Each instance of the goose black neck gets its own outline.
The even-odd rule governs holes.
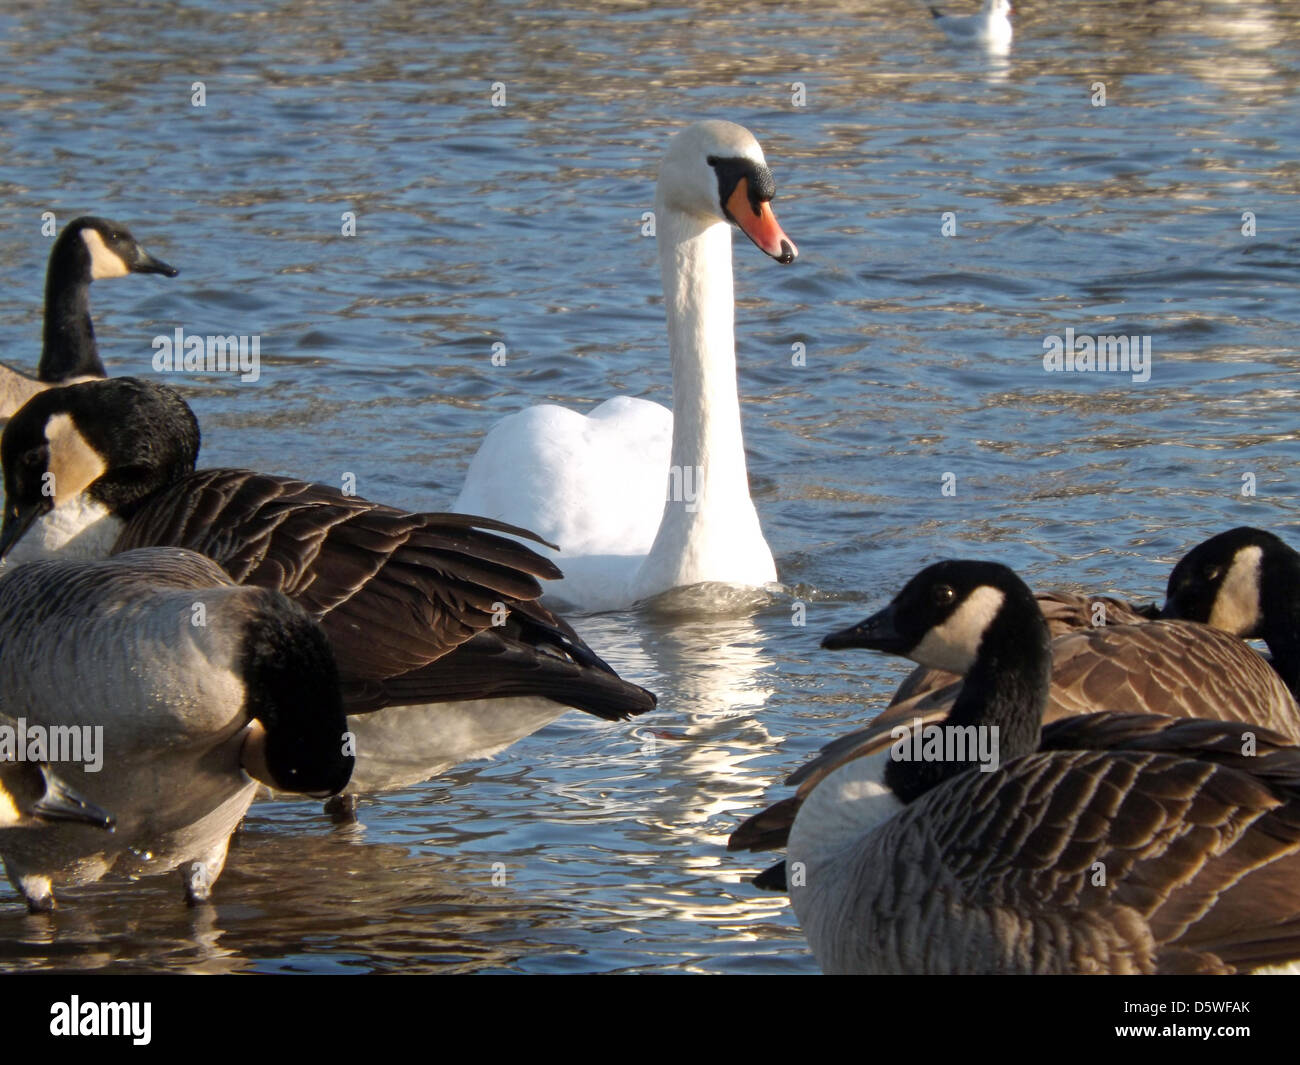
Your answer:
[[[79,237],[74,243],[61,238],[52,250],[47,273],[43,346],[37,379],[54,384],[79,376],[107,376],[98,354],[90,312],[88,264],[83,261],[86,253]]]
[[[933,760],[892,760],[886,769],[885,782],[903,802],[910,802],[955,775],[977,770],[981,764],[977,752],[994,752],[995,767],[1038,750],[1043,716],[1047,704],[1051,678],[1050,637],[1040,609],[1027,590],[1022,594],[1009,592],[1003,605],[983,635],[975,660],[943,726],[965,729],[965,740],[944,749],[949,752],[964,751],[968,757]],[[969,729],[989,730],[981,739],[970,742],[981,733]]]
[[[1260,592],[1261,635],[1272,654],[1274,667],[1293,694],[1300,698],[1300,591],[1300,554],[1281,542],[1267,552],[1261,571]]]

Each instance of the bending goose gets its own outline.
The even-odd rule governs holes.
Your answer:
[[[1013,30],[1009,16],[1014,12],[1010,0],[985,0],[979,14],[964,16],[943,14],[938,8],[931,6],[929,10],[937,25],[951,42],[982,45],[993,51],[1006,51],[1013,40]]]
[[[89,285],[94,281],[140,273],[175,277],[179,271],[149,254],[121,223],[84,215],[69,222],[58,235],[51,250],[46,277],[43,348],[36,378],[0,364],[0,419],[7,419],[34,394],[54,384],[107,376],[98,354],[89,304]]]
[[[539,604],[540,578],[555,579],[560,571],[523,544],[496,534],[529,537],[523,529],[464,515],[408,513],[303,481],[231,469],[194,470],[200,441],[197,421],[181,397],[166,387],[128,377],[54,388],[34,398],[10,421],[0,442],[7,494],[0,557],[101,557],[133,547],[165,545],[189,548],[216,560],[235,582],[282,590],[322,624],[337,659],[345,704],[352,715],[392,706],[425,707],[375,721],[353,720],[361,756],[359,791],[416,782],[461,761],[488,755],[541,727],[570,706],[613,721],[653,709],[654,695],[622,680],[564,622]],[[391,756],[394,771],[370,767]]]
[[[643,399],[620,397],[602,403],[586,416],[552,404],[531,408],[506,418],[489,432],[471,463],[454,511],[487,515],[530,530],[561,549],[550,555],[562,565],[565,577],[547,589],[548,599],[581,610],[618,609],[678,587],[714,582],[753,587],[776,581],[776,568],[749,495],[736,376],[731,224],[735,224],[765,253],[783,264],[792,262],[798,253],[777,222],[770,206],[775,185],[759,144],[746,129],[728,122],[706,121],[687,127],[671,140],[659,171],[654,214],[672,362],[673,410]]]
[[[54,908],[54,886],[87,884],[111,872],[127,876],[153,875],[179,869],[191,902],[207,898],[224,865],[229,838],[254,797],[257,779],[281,791],[326,795],[344,788],[353,765],[335,665],[325,636],[305,612],[277,591],[236,585],[213,560],[175,548],[149,548],[94,562],[44,561],[18,567],[0,578],[0,708],[70,746],[82,765],[68,770],[82,795],[114,812],[118,826],[112,835],[69,824],[0,835],[0,851],[8,876],[34,912]]]
[[[1281,965],[1300,958],[1300,750],[1266,730],[1222,722],[1105,713],[1075,717],[1041,727],[1051,671],[1047,627],[1031,593],[1008,568],[988,562],[943,562],[921,571],[879,614],[823,640],[825,648],[869,647],[961,672],[966,684],[945,720],[934,715],[917,731],[878,725],[837,743],[792,780],[813,781],[790,832],[787,860],[792,906],[820,963],[827,972],[1235,972]]]
[[[1273,667],[1292,693],[1300,696],[1300,555],[1274,534],[1254,528],[1241,526],[1211,538],[1191,550],[1176,566],[1169,579],[1163,616],[1198,622],[1221,629],[1243,639],[1263,639],[1271,653]]]

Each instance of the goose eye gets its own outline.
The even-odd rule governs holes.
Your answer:
[[[1218,580],[1222,573],[1222,568],[1218,566],[1210,566],[1204,572],[1204,579],[1208,582],[1213,582]]]
[[[933,590],[934,601],[939,605],[946,605],[951,603],[955,598],[956,592],[951,586],[945,585],[938,585]]]
[[[30,467],[35,467],[42,464],[44,447],[30,449],[24,453],[21,460],[24,465]]]

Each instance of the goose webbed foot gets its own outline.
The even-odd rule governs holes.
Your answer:
[[[57,907],[51,879],[44,876],[26,876],[20,878],[15,885],[23,896],[30,914],[51,914]]]
[[[323,808],[325,814],[336,824],[343,825],[354,824],[358,822],[357,811],[359,804],[356,794],[342,793],[331,797],[325,802]]]

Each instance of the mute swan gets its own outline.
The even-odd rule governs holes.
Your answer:
[[[775,187],[759,144],[747,130],[727,121],[704,121],[684,129],[671,140],[658,174],[655,217],[673,376],[673,411],[643,399],[618,397],[600,404],[588,416],[549,404],[508,416],[488,433],[470,466],[454,511],[484,514],[530,530],[561,549],[554,557],[565,577],[547,588],[547,598],[581,611],[618,609],[669,590],[709,581],[757,587],[776,581],[776,568],[749,494],[736,375],[730,222],[739,226],[761,250],[785,265],[798,256],[769,207]]]

